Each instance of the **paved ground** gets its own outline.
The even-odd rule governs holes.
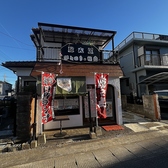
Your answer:
[[[0,155],[0,167],[4,168],[9,167],[21,168],[34,167],[44,168],[51,167],[58,167],[56,168],[64,167],[71,168],[69,167],[78,168],[82,167],[85,168],[95,168],[102,167],[106,168],[111,167],[130,167],[161,167],[159,168],[165,167],[166,168],[168,163],[166,162],[168,154],[168,124],[161,122],[152,122],[142,116],[133,114],[128,112],[123,113],[124,126],[123,124],[124,130],[116,131],[108,131],[103,130],[103,135],[95,139],[89,139],[88,136],[89,130],[88,128],[68,130],[64,130],[68,136],[65,138],[60,138],[52,136],[58,132],[46,132],[47,139],[47,143],[43,145],[38,146],[37,148],[18,151],[2,153]],[[3,146],[3,143],[0,144]]]
[[[48,167],[55,167],[59,168],[61,167],[74,168],[78,168],[82,167],[86,168],[111,167],[118,167],[121,165],[128,164],[140,160],[153,157],[154,158],[159,154],[168,156],[168,130],[161,130],[157,131],[148,131],[139,133],[135,133],[114,138],[95,139],[82,141],[79,141],[72,143],[53,144],[49,146],[45,147],[45,146],[32,149],[6,153],[0,155],[0,168],[13,167],[17,168],[22,167],[26,168],[29,167],[39,168]],[[148,167],[147,165],[145,166],[142,161],[141,165],[144,165],[141,167]],[[160,165],[161,168],[164,166]],[[154,167],[156,165],[151,165]]]

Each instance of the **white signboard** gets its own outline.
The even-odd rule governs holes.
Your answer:
[[[91,113],[91,117],[96,117],[96,104],[95,93],[95,89],[89,89],[90,93],[90,99]],[[88,96],[85,96],[84,99],[85,114],[85,118],[89,118],[89,109],[88,100]]]

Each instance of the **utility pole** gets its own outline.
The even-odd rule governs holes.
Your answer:
[[[4,82],[6,82],[6,75],[4,73]]]

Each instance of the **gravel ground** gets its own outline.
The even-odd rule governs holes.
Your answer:
[[[92,141],[93,139],[90,138],[89,131],[88,132],[88,135],[84,130],[82,135],[82,133],[77,135],[72,136],[58,137],[57,138],[52,135],[47,135],[47,140],[46,144],[44,144],[37,147],[46,147],[53,146],[57,145],[55,146],[60,146],[60,147],[70,143],[73,144],[75,144],[79,142],[81,143],[81,142]],[[126,127],[123,125],[121,126],[125,129],[121,130],[109,131],[107,131],[102,128],[101,131],[102,129],[102,135],[98,136],[95,140],[110,138],[121,137],[127,135],[135,133],[130,129]],[[87,128],[88,130],[89,130],[89,128]]]

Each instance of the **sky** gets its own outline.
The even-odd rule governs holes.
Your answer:
[[[168,35],[168,13],[167,9],[168,5],[168,0],[138,0],[140,1],[132,0],[0,0],[0,65],[8,61],[36,61],[36,50],[34,45],[29,36],[32,34],[32,28],[38,28],[38,22],[66,25],[108,30],[117,31],[117,33],[115,36],[114,41],[115,47],[130,34],[134,31]],[[17,76],[13,72],[2,66],[0,66],[0,81],[6,81],[14,86]],[[111,49],[110,47],[105,49]]]

